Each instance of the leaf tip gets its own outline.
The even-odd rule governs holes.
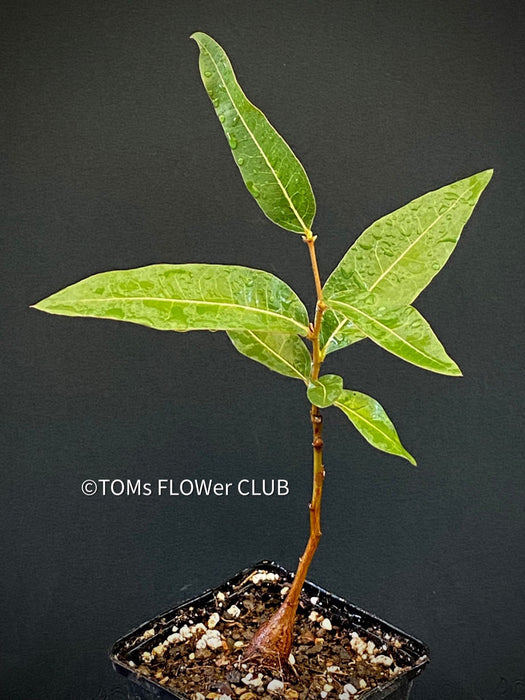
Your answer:
[[[449,374],[450,376],[459,377],[463,377],[463,373],[462,371],[457,364],[454,364],[454,367],[450,370]]]
[[[415,467],[417,466],[417,462],[413,456],[410,453],[406,452],[405,452],[405,458],[409,461],[411,465]]]
[[[494,173],[494,168],[490,168],[479,172],[472,176],[472,180],[476,181],[480,190],[480,194],[486,187],[490,181]]]
[[[42,311],[46,311],[45,304],[46,299],[43,299],[29,306],[30,309],[34,309]]]
[[[198,44],[199,50],[205,50],[205,41],[211,38],[206,34],[200,31],[196,31],[191,34],[189,38],[193,40]]]

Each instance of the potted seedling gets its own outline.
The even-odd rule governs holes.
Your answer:
[[[295,236],[308,253],[316,294],[315,312],[311,318],[301,300],[285,282],[264,270],[220,264],[157,264],[135,269],[104,272],[82,280],[35,304],[36,308],[53,314],[96,317],[131,322],[166,331],[225,330],[236,350],[276,372],[305,383],[313,437],[313,488],[310,506],[310,536],[294,575],[267,561],[241,573],[226,584],[148,622],[118,642],[113,652],[114,664],[137,680],[136,697],[240,698],[250,700],[260,697],[311,698],[407,698],[412,679],[428,659],[425,647],[417,641],[304,580],[321,536],[321,501],[324,479],[322,410],[332,406],[343,412],[361,435],[375,448],[416,463],[402,444],[391,420],[377,400],[353,388],[345,388],[342,377],[321,372],[326,355],[368,338],[387,351],[420,368],[451,376],[462,374],[413,302],[446,262],[492,173],[489,169],[427,193],[369,226],[356,240],[323,285],[317,261],[317,238],[312,229],[316,205],[308,176],[293,152],[264,116],[244,95],[224,50],[208,35],[197,31],[193,36],[200,50],[200,74],[246,187],[267,218]]]

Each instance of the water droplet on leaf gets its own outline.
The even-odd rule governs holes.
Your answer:
[[[218,116],[220,122],[223,123],[225,122],[225,116],[221,114],[220,116],[219,114],[219,118]]]
[[[229,133],[228,135],[228,139],[230,147],[234,150],[237,146],[237,140],[233,134]]]
[[[241,156],[240,159],[239,157],[237,161],[239,165],[240,166],[242,166],[244,164],[244,160]]]
[[[256,198],[259,197],[260,193],[258,189],[252,181],[247,181],[246,184],[247,188],[252,195],[252,196]]]
[[[204,76],[209,78],[210,76],[211,78],[212,74],[210,71],[205,71],[204,74]]]

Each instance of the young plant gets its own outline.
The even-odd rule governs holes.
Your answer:
[[[160,264],[129,270],[103,272],[78,282],[37,303],[35,308],[54,314],[112,319],[145,325],[159,330],[182,331],[198,330],[225,331],[238,351],[272,370],[305,383],[313,434],[313,487],[310,508],[310,535],[288,594],[279,609],[256,633],[243,657],[271,667],[286,665],[290,653],[293,626],[303,583],[321,536],[321,501],[324,477],[321,409],[334,406],[341,410],[366,440],[379,450],[403,457],[415,466],[415,460],[401,443],[393,424],[377,400],[359,391],[344,388],[341,376],[320,373],[326,355],[367,338],[404,361],[434,372],[455,376],[462,375],[426,320],[412,304],[446,262],[493,171],[486,170],[426,194],[373,223],[358,237],[323,286],[319,273],[316,252],[317,237],[312,231],[316,205],[310,182],[301,163],[259,109],[248,100],[237,81],[226,52],[210,37],[199,31],[192,36],[200,50],[199,71],[248,191],[268,218],[282,228],[299,235],[308,249],[317,298],[314,316],[310,321],[305,305],[285,282],[265,271],[238,266],[207,264]]]

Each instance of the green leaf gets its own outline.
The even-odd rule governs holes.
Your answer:
[[[381,347],[406,361],[428,370],[443,374],[456,376],[461,375],[460,369],[448,355],[426,320],[413,306],[390,309],[383,307],[376,308],[374,295],[349,300],[343,295],[339,295],[330,301],[330,305],[346,317],[354,322],[363,333]]]
[[[314,405],[320,408],[325,408],[334,404],[343,390],[343,379],[337,375],[328,374],[321,377],[317,380],[309,384],[307,391],[308,400]]]
[[[344,390],[334,405],[341,409],[367,441],[378,449],[407,459],[412,465],[416,466],[416,461],[408,451],[403,447],[393,424],[380,404],[373,398],[357,391]]]
[[[201,32],[192,34],[200,49],[199,66],[202,79],[227,138],[234,158],[248,190],[267,217],[285,229],[302,234],[309,231],[315,214],[315,200],[309,180],[303,167],[290,148],[268,121],[264,114],[249,101],[241,89],[225,51],[209,36]]]
[[[326,301],[343,292],[361,295],[366,292],[374,293],[376,304],[391,307],[403,307],[411,303],[428,284],[445,264],[455,247],[460,235],[480,196],[492,176],[493,170],[486,170],[422,196],[374,223],[361,234],[329,277],[323,290]],[[345,325],[344,319],[339,318],[337,322],[326,312],[323,317],[321,332],[323,355],[342,348],[363,338],[352,325]]]
[[[234,346],[240,353],[252,359],[265,365],[270,369],[281,374],[307,382],[310,374],[311,358],[306,346],[297,335],[255,331],[237,332],[229,331],[228,335]]]
[[[333,311],[327,309],[324,313],[322,319],[320,333],[321,356],[324,358],[327,354],[343,348],[356,342],[366,337],[356,326],[354,322],[343,316],[337,314]]]
[[[134,269],[105,272],[87,278],[58,292],[36,304],[35,308],[51,313],[69,316],[87,316],[132,322],[162,330],[184,331],[197,330],[242,330],[265,331],[306,335],[308,331],[308,317],[305,307],[295,293],[282,281],[268,272],[237,266],[202,264],[184,264],[180,265],[160,264]]]
[[[493,170],[487,170],[423,195],[375,222],[357,239],[328,279],[324,288],[324,295],[327,300],[344,291],[350,291],[354,293],[373,292],[377,303],[392,307],[399,307],[411,304],[445,264],[455,247],[460,235],[480,196],[492,176]]]

